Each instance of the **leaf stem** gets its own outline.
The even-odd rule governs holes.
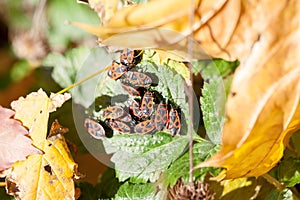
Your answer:
[[[98,75],[104,71],[107,71],[105,70],[109,69],[110,66],[107,66],[107,67],[98,71],[83,79],[61,90],[62,91],[57,92],[57,94],[61,94],[75,87],[88,80]]]
[[[268,182],[272,184],[280,191],[282,191],[284,188],[284,186],[276,179],[270,175],[269,174],[265,174],[261,176],[268,181]]]
[[[6,186],[6,182],[0,182],[0,187],[5,187]]]
[[[277,189],[278,190],[281,192],[286,188],[276,179],[269,174],[265,174],[261,176],[266,179],[269,183],[273,184]],[[298,200],[300,199],[300,194],[297,190],[297,189],[293,187],[289,187],[291,188],[287,188],[290,189],[292,192],[294,197]]]
[[[190,119],[191,123],[189,123],[188,131],[189,137],[189,166],[190,170],[189,175],[189,181],[192,186],[194,184],[193,177],[193,168],[194,170],[193,163],[193,118],[194,120],[193,111],[194,113],[193,104],[194,106],[193,99],[193,79],[192,66],[190,63],[188,64],[190,75],[190,82],[191,84],[189,88],[188,86],[188,99],[189,109]],[[193,42],[193,28],[194,20],[195,2],[194,0],[190,0],[191,2],[191,8],[189,18],[189,24],[191,33],[192,34],[188,36],[188,42],[187,44],[188,52],[192,59],[193,55],[193,47],[194,49]]]

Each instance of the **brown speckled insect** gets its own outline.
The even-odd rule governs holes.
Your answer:
[[[129,71],[125,73],[124,76],[130,83],[138,87],[149,87],[152,83],[152,79],[147,75],[145,73],[133,71]]]
[[[168,127],[168,129],[173,136],[177,135],[180,132],[181,126],[180,118],[177,110],[173,108],[171,108],[169,112]]]
[[[166,128],[166,127],[168,120],[168,108],[167,104],[166,104],[162,102],[160,102],[157,107],[156,110],[154,118],[154,122],[156,129],[156,130],[160,131]]]
[[[119,132],[124,133],[130,133],[131,131],[130,125],[129,127],[126,123],[116,120],[110,120],[109,124],[112,129]]]
[[[120,57],[120,63],[127,66],[133,66],[137,64],[141,61],[142,57],[142,51],[140,50],[134,50],[127,48],[123,50]]]
[[[115,63],[117,62],[113,62],[108,71],[108,76],[113,79],[116,80],[118,79],[124,74],[128,71],[128,67],[126,65]]]
[[[108,119],[115,119],[119,118],[124,115],[124,109],[122,107],[118,106],[113,106],[109,107],[105,109],[104,108],[103,115],[102,113],[103,118]]]
[[[140,92],[138,90],[131,86],[127,84],[123,83],[121,83],[122,88],[127,91],[130,96],[140,96]]]
[[[150,119],[150,120],[143,121],[139,123],[136,126],[135,124],[134,131],[135,133],[142,134],[146,134],[150,133],[155,129],[155,125],[153,121],[153,120]]]
[[[144,95],[142,99],[142,100],[141,104],[140,109],[142,113],[142,117],[146,118],[150,117],[154,109],[154,99],[152,93],[153,92],[147,91]]]
[[[90,135],[96,139],[100,139],[105,137],[105,131],[102,125],[98,122],[92,119],[88,118],[86,118],[84,122],[84,126],[87,130]]]

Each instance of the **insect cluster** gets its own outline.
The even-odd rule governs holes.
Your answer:
[[[138,50],[124,49],[120,57],[120,63],[113,62],[108,71],[107,75],[114,80],[121,79],[121,85],[123,88],[130,96],[125,103],[127,107],[123,107],[116,105],[105,108],[102,113],[102,118],[105,119],[105,124],[90,118],[86,118],[84,124],[85,127],[91,135],[97,139],[104,137],[106,133],[103,125],[121,133],[128,133],[147,134],[168,129],[171,135],[175,136],[180,133],[181,124],[178,111],[170,104],[164,101],[157,91],[151,90],[149,89],[152,84],[152,78],[145,73],[132,70],[141,60],[143,52]]]

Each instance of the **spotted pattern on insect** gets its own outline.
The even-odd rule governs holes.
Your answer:
[[[152,83],[152,79],[147,75],[145,73],[133,71],[129,71],[125,73],[124,76],[130,83],[138,87],[149,87]]]
[[[153,120],[150,119],[150,120],[143,121],[137,124],[134,128],[134,132],[140,134],[146,134],[150,133],[155,129],[155,125],[153,121]]]
[[[157,107],[156,110],[154,118],[154,122],[155,124],[156,130],[160,131],[166,128],[166,127],[168,120],[168,109],[167,104],[166,104],[162,102],[160,102]]]
[[[152,93],[153,92],[148,91],[144,94],[141,104],[140,109],[142,113],[142,117],[146,118],[150,117],[153,112],[154,108],[154,99]]]
[[[121,83],[122,88],[127,91],[129,95],[134,96],[140,96],[140,92],[138,90],[131,86],[124,83]]]
[[[84,126],[87,130],[90,135],[96,139],[100,139],[105,137],[105,131],[102,125],[98,122],[97,121],[90,118],[86,118],[84,122]]]
[[[122,107],[118,106],[113,106],[106,108],[103,112],[102,116],[104,117],[102,118],[109,119],[115,119],[119,118],[124,115],[124,109]]]
[[[141,110],[140,109],[139,103],[133,99],[131,98],[130,97],[127,101],[127,103],[129,107],[130,110],[134,116],[138,118],[142,118],[143,116],[143,114]]]
[[[175,135],[179,134],[181,128],[181,124],[179,115],[177,110],[173,108],[171,108],[169,112],[168,129],[173,136],[175,136]]]
[[[109,124],[112,129],[122,133],[130,133],[131,131],[131,130],[130,126],[123,122],[116,120],[110,120]]]
[[[130,66],[135,65],[141,61],[142,57],[142,51],[138,50],[134,50],[127,48],[123,50],[120,57],[120,61],[123,65]]]
[[[113,79],[116,80],[118,79],[124,74],[128,71],[128,67],[124,65],[116,63],[117,62],[113,62],[108,71],[108,76]]]
[[[128,112],[124,111],[123,115],[121,117],[117,118],[119,120],[123,122],[128,122],[132,121],[132,117],[131,116]]]

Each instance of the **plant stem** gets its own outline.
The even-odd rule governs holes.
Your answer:
[[[6,182],[0,182],[0,187],[5,187],[6,186]]]
[[[190,123],[188,128],[189,140],[189,166],[190,170],[189,175],[189,181],[192,186],[194,184],[193,177],[193,130],[193,118],[194,120],[193,111],[194,113],[193,104],[193,79],[192,66],[189,62],[188,66],[189,66],[190,77],[190,81],[191,85],[188,88],[188,97],[189,111],[191,123]],[[189,24],[191,33],[192,34],[188,36],[188,42],[187,44],[188,52],[192,59],[193,55],[193,47],[194,49],[193,42],[193,34],[194,14],[194,10],[195,12],[194,4],[195,4],[194,0],[191,0],[191,8],[189,18]]]
[[[88,80],[96,76],[97,75],[98,75],[104,71],[106,71],[110,66],[107,67],[98,71],[93,74],[92,74],[89,76],[69,86],[58,92],[57,93],[57,94],[61,94],[75,87]]]
[[[265,174],[261,176],[268,181],[268,182],[272,184],[280,191],[282,191],[284,188],[284,186],[276,179],[270,175],[269,174]]]

